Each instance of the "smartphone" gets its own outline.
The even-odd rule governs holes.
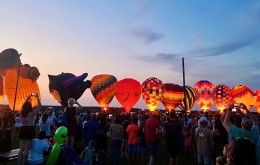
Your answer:
[[[237,112],[237,109],[234,107],[232,110],[232,112]]]

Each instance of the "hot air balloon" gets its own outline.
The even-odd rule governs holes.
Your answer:
[[[16,90],[17,80],[17,74],[18,74],[16,70],[7,70],[5,77],[4,85],[5,87],[5,93],[7,97],[8,102],[10,109],[18,111],[20,111],[23,104],[27,98],[29,96],[33,93],[37,93],[40,99],[40,93],[38,85],[36,81],[33,81],[29,79],[25,79],[21,77],[19,77],[19,80],[17,88],[17,93],[16,97],[15,108],[14,107],[14,103]],[[30,101],[31,101],[33,107],[37,107],[38,105],[37,98],[33,97],[32,97]]]
[[[115,94],[116,90],[117,80],[113,75],[105,74],[100,74],[102,75],[97,75],[92,78],[91,80],[92,84],[90,88],[92,94],[102,109],[105,110],[107,109]]]
[[[164,84],[164,90],[162,102],[164,106],[165,106],[167,110],[171,111],[173,110],[181,104],[184,98],[184,91],[183,87],[180,86],[176,84],[171,83],[168,83]]]
[[[146,79],[142,84],[142,88],[143,98],[149,110],[152,111],[156,110],[159,104],[163,97],[164,89],[164,85],[162,81],[157,78],[153,77]]]
[[[116,92],[115,95],[120,104],[124,107],[127,113],[129,113],[132,108],[137,102],[140,98],[142,89],[141,86],[141,84],[137,81],[133,79],[129,78],[125,78],[127,79],[120,80],[117,84],[116,88]]]
[[[232,93],[231,89],[227,86],[222,84],[219,85],[214,88],[213,98],[214,96],[214,101],[218,110],[220,110],[222,112],[223,110],[228,108],[228,106],[234,102],[232,97]]]
[[[260,90],[256,90],[255,93],[255,107],[258,113],[260,113]]]
[[[4,95],[3,79],[3,78],[0,74],[0,104],[3,99]]]
[[[69,98],[73,98],[76,100],[77,100],[81,97],[85,90],[91,86],[91,81],[88,80],[84,81],[88,75],[87,73],[83,73],[83,74],[79,76],[75,76],[74,74],[68,73],[62,73],[60,74],[55,76],[53,75],[48,75],[49,79],[49,88],[50,92],[55,99],[63,106],[67,106],[67,102]]]
[[[196,83],[194,88],[196,92],[196,97],[198,105],[203,111],[207,111],[210,110],[211,107],[214,102],[213,98],[214,84],[206,80],[202,80]]]
[[[252,108],[254,105],[254,96],[255,94],[251,89],[244,85],[237,85],[233,87],[232,92],[232,96],[235,102],[238,103],[242,103],[246,105],[248,109]]]
[[[191,111],[196,99],[196,94],[195,90],[191,87],[187,86],[185,86],[185,96],[183,101],[182,102],[179,106],[180,109],[184,111],[188,110],[186,111],[190,112]]]
[[[4,70],[11,69],[18,66],[21,62],[20,57],[21,54],[18,53],[17,50],[13,49],[14,48],[11,48],[3,50],[0,54],[0,70]]]
[[[21,65],[20,68],[20,76],[25,79],[29,79],[34,80],[36,81],[40,75],[40,73],[38,69],[39,68],[33,67],[32,67],[28,64],[23,64],[25,65]]]

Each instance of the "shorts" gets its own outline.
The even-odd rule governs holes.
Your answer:
[[[127,149],[129,154],[133,153],[137,153],[138,147],[138,145],[136,144],[128,144],[128,145]]]
[[[149,156],[153,156],[153,157],[157,155],[158,151],[158,143],[154,142],[155,143],[147,143],[146,147],[147,145],[147,153]]]

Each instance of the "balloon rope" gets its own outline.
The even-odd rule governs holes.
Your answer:
[[[14,118],[14,114],[16,102],[17,94],[19,81],[20,71],[21,62],[20,64],[19,62],[18,71],[17,77],[16,88],[14,100],[13,111],[13,116]]]

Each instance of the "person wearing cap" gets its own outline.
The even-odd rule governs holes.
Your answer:
[[[211,164],[211,160],[210,158],[212,153],[213,147],[213,136],[212,132],[208,127],[208,123],[209,123],[208,119],[204,116],[201,116],[198,122],[199,122],[198,126],[195,131],[195,141],[197,145],[197,149],[198,163],[204,165],[209,165]]]

